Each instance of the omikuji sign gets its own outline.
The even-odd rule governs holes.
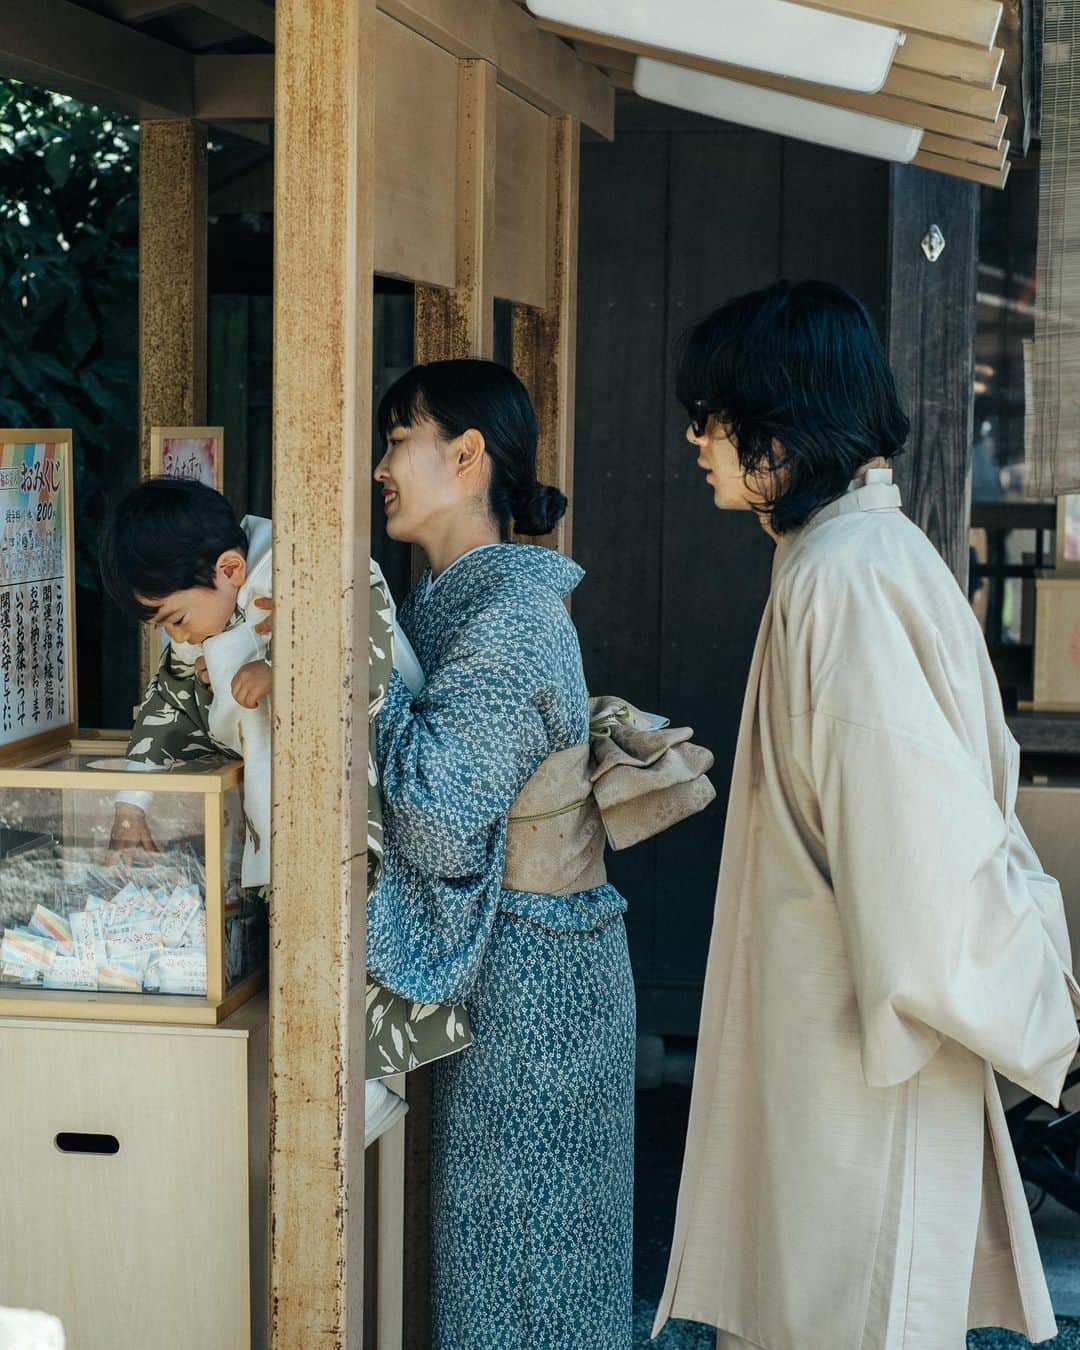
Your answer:
[[[71,434],[66,431],[34,432],[0,431],[0,749],[71,728],[75,721],[72,630],[72,569]]]

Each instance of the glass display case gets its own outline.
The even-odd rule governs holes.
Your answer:
[[[264,980],[268,950],[265,900],[239,885],[244,838],[240,762],[223,760],[178,763],[170,769],[136,774],[125,770],[122,742],[74,740],[35,757],[0,766],[0,1014],[215,1024],[253,993]],[[111,846],[118,794],[136,789],[143,794],[148,836],[137,851],[115,852]]]

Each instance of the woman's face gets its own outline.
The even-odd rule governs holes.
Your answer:
[[[459,470],[459,457],[455,452],[456,442],[446,443],[439,439],[435,424],[429,419],[424,419],[409,427],[396,427],[391,430],[385,452],[374,473],[375,480],[380,484],[387,521],[387,534],[396,540],[421,544],[444,527],[447,521],[461,512],[471,491],[466,476]]]
[[[692,425],[686,429],[687,441],[697,449],[697,464],[706,474],[706,481],[712,489],[714,505],[719,509],[749,510],[762,503],[762,497],[745,478],[736,449],[721,421],[715,415],[710,415],[704,434],[697,436]]]

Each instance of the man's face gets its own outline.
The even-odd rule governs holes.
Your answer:
[[[705,431],[701,436],[695,433],[693,426],[688,426],[686,434],[688,442],[697,449],[697,464],[706,474],[706,481],[712,489],[714,505],[719,509],[750,510],[758,499],[748,484],[739,461],[737,451],[722,423],[716,416],[710,415]]]
[[[231,550],[219,559],[215,570],[213,587],[198,586],[174,592],[164,597],[137,596],[140,602],[155,608],[150,621],[153,625],[163,629],[174,642],[197,644],[225,630],[235,610],[237,593],[246,575],[246,563],[242,555]]]

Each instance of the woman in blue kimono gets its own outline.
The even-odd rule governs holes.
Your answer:
[[[416,367],[387,392],[378,414],[387,451],[377,469],[391,537],[423,547],[430,566],[398,612],[423,668],[426,687],[415,699],[395,671],[377,726],[386,834],[384,868],[368,907],[368,964],[371,975],[396,993],[425,1003],[465,1003],[472,1019],[473,1048],[435,1065],[432,1170],[433,1350],[630,1350],[635,1003],[623,921],[625,901],[610,884],[559,896],[502,889],[509,812],[521,789],[548,756],[589,740],[589,706],[578,641],[563,601],[584,576],[579,566],[549,549],[509,542],[510,530],[532,537],[550,532],[565,512],[565,496],[535,481],[537,428],[527,393],[509,369],[469,359]]]

